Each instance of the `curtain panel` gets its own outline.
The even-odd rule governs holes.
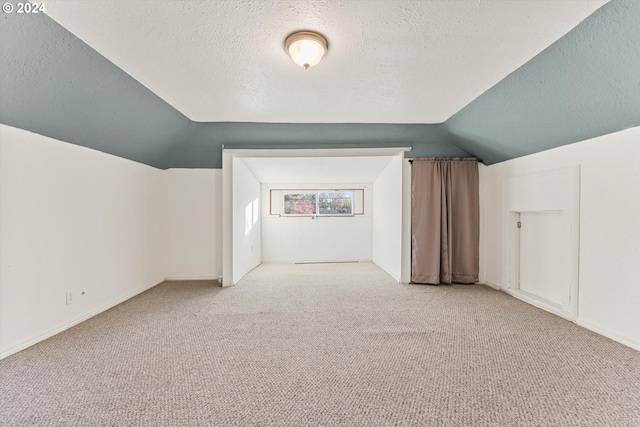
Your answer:
[[[427,159],[414,159],[412,165],[412,209],[411,213],[412,235],[412,283],[438,284],[443,283],[474,283],[478,282],[479,264],[479,188],[478,167],[477,158],[465,158],[443,159],[429,158]]]

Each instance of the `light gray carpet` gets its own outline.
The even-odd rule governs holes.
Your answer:
[[[342,426],[640,426],[640,353],[485,286],[443,286],[399,285],[372,264],[283,265],[266,264],[253,271],[237,287],[222,289],[209,282],[166,282],[55,337],[0,361],[0,424],[14,426],[102,426]]]

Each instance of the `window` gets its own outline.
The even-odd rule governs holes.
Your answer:
[[[288,216],[311,216],[315,215],[324,216],[354,216],[354,190],[324,190],[320,191],[316,190],[312,191],[286,191],[282,193],[282,206],[281,215]]]
[[[318,192],[318,211],[319,215],[353,215],[353,191],[335,191],[331,192]]]
[[[317,192],[312,193],[309,192],[305,193],[284,193],[283,204],[283,215],[313,215],[317,213],[316,199]]]

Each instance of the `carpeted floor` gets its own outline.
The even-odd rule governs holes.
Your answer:
[[[15,426],[406,426],[640,426],[640,353],[485,286],[441,286],[399,285],[371,263],[347,264],[291,265],[265,264],[253,271],[236,287],[224,289],[211,282],[167,282],[50,339],[0,361],[0,425]]]

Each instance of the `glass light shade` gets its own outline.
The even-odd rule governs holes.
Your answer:
[[[318,64],[328,49],[328,45],[326,39],[317,33],[303,31],[292,34],[285,40],[285,48],[295,63],[307,69]]]

